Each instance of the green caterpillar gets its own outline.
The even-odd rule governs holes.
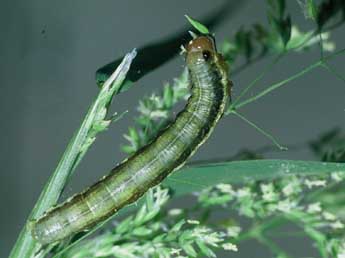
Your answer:
[[[191,40],[186,47],[186,63],[188,68],[192,93],[185,108],[177,116],[175,122],[162,131],[154,140],[117,166],[106,176],[83,192],[49,211],[32,224],[32,236],[43,245],[59,241],[76,233],[90,228],[103,221],[123,207],[135,201],[140,197],[150,188],[158,184],[173,171],[181,167],[186,161],[206,140],[223,114],[229,98],[231,85],[227,73],[227,67],[222,57],[216,50],[214,39],[210,36],[203,35]]]

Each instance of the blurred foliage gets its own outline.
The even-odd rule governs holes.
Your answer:
[[[340,21],[343,21],[345,18],[345,1],[343,0],[329,0],[325,1],[322,1],[318,7],[310,7],[316,11],[312,11],[312,13],[315,13],[316,21],[318,25],[319,29],[321,29],[331,20],[335,18],[336,18],[336,16],[340,15]],[[312,6],[314,5],[312,4],[308,4]],[[309,1],[312,2],[314,1]]]
[[[345,162],[345,132],[339,128],[335,128],[331,130],[320,135],[319,138],[310,142],[309,145],[311,149],[318,158],[323,161],[330,162]]]
[[[277,257],[293,257],[275,245],[271,238],[286,236],[291,237],[303,233],[316,243],[315,247],[322,257],[341,257],[345,250],[344,241],[344,218],[339,217],[337,213],[331,212],[323,200],[308,200],[309,194],[322,190],[333,184],[338,184],[345,179],[345,173],[333,173],[329,175],[306,177],[291,175],[278,179],[257,181],[247,180],[244,186],[238,186],[222,183],[196,193],[196,199],[195,204],[185,208],[164,209],[168,199],[167,190],[163,190],[159,187],[150,190],[146,197],[146,201],[136,213],[113,225],[99,236],[82,242],[59,257],[144,257],[216,257],[215,251],[221,249],[233,252],[241,252],[241,242],[253,239],[265,245]],[[282,227],[288,223],[294,223],[299,227],[287,232]],[[225,219],[214,220],[212,215],[221,212],[229,217]],[[243,222],[240,217],[245,218],[250,221],[249,225]],[[344,210],[342,205],[336,206]],[[234,211],[238,216],[233,216]]]

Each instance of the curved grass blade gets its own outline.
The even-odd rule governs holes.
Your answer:
[[[193,27],[189,26],[169,37],[139,48],[137,56],[132,65],[132,69],[129,72],[126,80],[120,91],[122,92],[127,90],[133,82],[137,81],[148,73],[162,65],[177,55],[180,51],[180,45],[187,43],[190,39],[190,35],[187,31]],[[226,1],[220,8],[201,20],[201,22],[211,29],[223,22],[226,17],[232,13],[236,12],[238,8],[242,6],[246,1]],[[96,82],[100,87],[118,65],[122,59],[122,57],[100,68],[96,72]]]
[[[28,219],[28,224],[34,219],[40,216],[45,211],[56,203],[68,180],[78,164],[88,149],[95,139],[96,135],[100,132],[105,130],[109,126],[110,121],[105,119],[107,112],[107,108],[111,101],[113,96],[117,94],[123,83],[132,61],[136,55],[136,50],[133,50],[131,53],[127,54],[121,63],[100,91],[95,101],[91,106],[80,128],[71,140],[56,169],[47,182],[39,198]],[[38,248],[38,244],[32,238],[30,230],[28,226],[24,226],[10,255],[11,258],[26,258],[33,257]]]

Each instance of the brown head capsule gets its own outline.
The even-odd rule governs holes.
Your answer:
[[[200,63],[205,62],[209,62],[214,61],[214,59],[217,54],[215,44],[213,39],[209,36],[201,36],[197,38],[192,40],[187,44],[186,49],[187,53],[186,60],[188,66],[192,64]]]

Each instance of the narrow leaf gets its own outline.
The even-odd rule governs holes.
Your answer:
[[[192,18],[187,15],[184,16],[187,18],[187,19],[195,29],[199,31],[200,33],[205,34],[209,34],[209,31],[207,27],[199,22]]]
[[[318,13],[316,4],[315,4],[314,0],[307,0],[306,2],[306,6],[307,16],[314,20],[318,19],[317,18]]]
[[[126,55],[124,59],[121,63],[118,68],[105,83],[94,103],[91,106],[81,126],[74,136],[71,140],[57,167],[45,186],[39,198],[28,219],[28,223],[41,215],[45,211],[56,203],[68,180],[88,148],[93,141],[94,133],[91,138],[88,132],[92,131],[95,122],[99,122],[100,117],[99,112],[104,110],[105,107],[109,105],[112,97],[121,86],[129,69],[130,65],[136,54],[135,50],[131,53]],[[14,258],[21,257],[33,257],[39,246],[32,237],[29,227],[24,226],[18,238],[16,243],[11,252],[10,257]],[[102,112],[102,116],[106,114]]]

